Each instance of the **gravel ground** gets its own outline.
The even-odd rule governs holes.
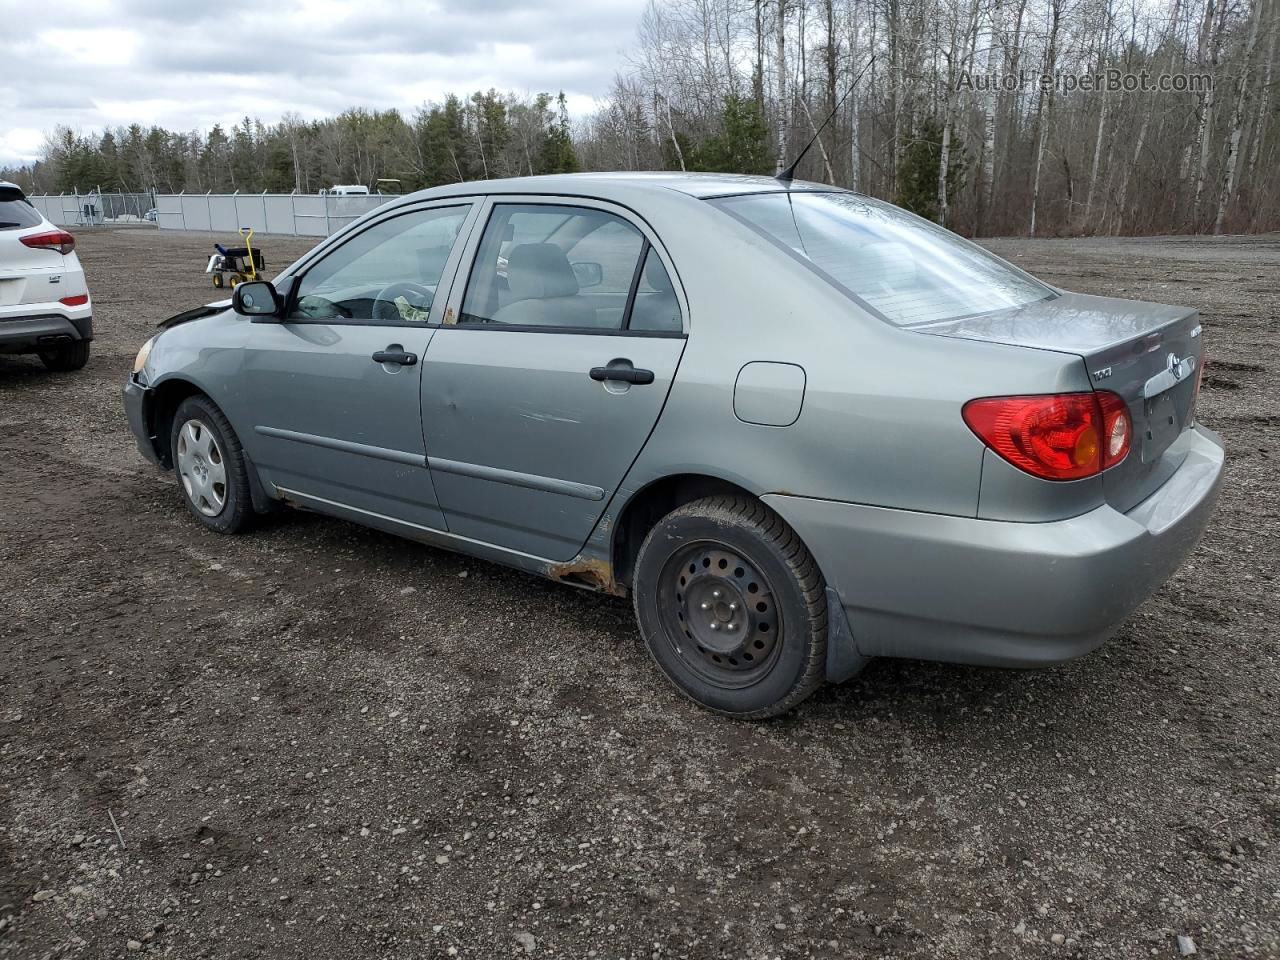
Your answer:
[[[164,316],[213,297],[202,271],[210,236],[139,230],[83,231],[78,245],[95,297],[99,338],[86,371],[52,376],[29,358],[0,358],[0,956],[635,958],[947,957],[1172,957],[1189,936],[1202,957],[1280,956],[1280,789],[1276,452],[1280,447],[1280,238],[994,241],[990,246],[1052,282],[1079,290],[1199,305],[1212,361],[1200,410],[1229,443],[1230,475],[1218,514],[1193,558],[1101,651],[1064,667],[1028,673],[884,660],[778,721],[751,725],[716,718],[687,703],[662,680],[640,648],[628,605],[316,516],[287,513],[247,538],[206,534],[186,516],[175,484],[140,460],[124,422],[118,391],[137,347]],[[269,264],[277,267],[308,247],[306,240],[263,238]]]

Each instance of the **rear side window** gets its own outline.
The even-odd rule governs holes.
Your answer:
[[[900,326],[912,326],[1015,307],[1054,296],[1052,289],[949,231],[895,207],[850,193],[781,192],[721,198],[712,202],[815,270],[815,272],[885,319]]]
[[[0,197],[0,230],[23,229],[39,225],[42,221],[41,216],[29,202],[24,199],[11,199]]]
[[[622,330],[629,300],[647,243],[640,231],[618,216],[593,208],[537,204],[500,204],[495,207],[484,232],[468,282],[459,323],[589,330]]]
[[[629,329],[636,330],[678,333],[682,331],[682,325],[680,309],[669,274],[656,252],[650,248],[638,281],[629,325]]]
[[[363,231],[322,258],[302,276],[290,316],[295,319],[379,322],[427,322],[446,263],[470,207],[465,205],[416,211],[387,219]]]

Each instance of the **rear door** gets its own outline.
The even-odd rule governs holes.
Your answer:
[[[663,407],[685,345],[684,313],[656,237],[625,211],[588,200],[524,198],[491,201],[482,213],[485,229],[473,231],[470,271],[459,275],[443,324],[428,347],[423,374],[423,423],[433,480],[450,532],[550,560],[568,560],[578,552],[648,437]]]
[[[242,370],[243,396],[236,398],[240,432],[257,467],[288,497],[324,509],[339,509],[433,529],[445,529],[425,460],[419,403],[422,361],[444,304],[446,278],[452,276],[475,206],[467,200],[451,200],[378,219],[307,265],[296,281],[283,322],[253,322],[246,332]]]

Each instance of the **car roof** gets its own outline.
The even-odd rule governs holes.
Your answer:
[[[7,181],[0,180],[0,191],[9,192],[16,192],[25,199],[25,194],[17,184]]]
[[[783,182],[771,177],[716,173],[652,172],[590,172],[463,182],[435,187],[403,196],[401,202],[447,196],[502,194],[567,195],[625,202],[636,199],[638,195],[657,191],[681,193],[699,199],[755,193],[791,191],[796,192],[844,192],[842,188],[804,181]]]

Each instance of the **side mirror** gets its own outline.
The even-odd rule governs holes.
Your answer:
[[[269,281],[246,281],[237,285],[232,293],[232,309],[239,314],[252,317],[272,317],[280,314],[284,300]]]
[[[587,288],[600,285],[603,281],[603,266],[597,262],[574,262],[571,266],[580,288]]]

